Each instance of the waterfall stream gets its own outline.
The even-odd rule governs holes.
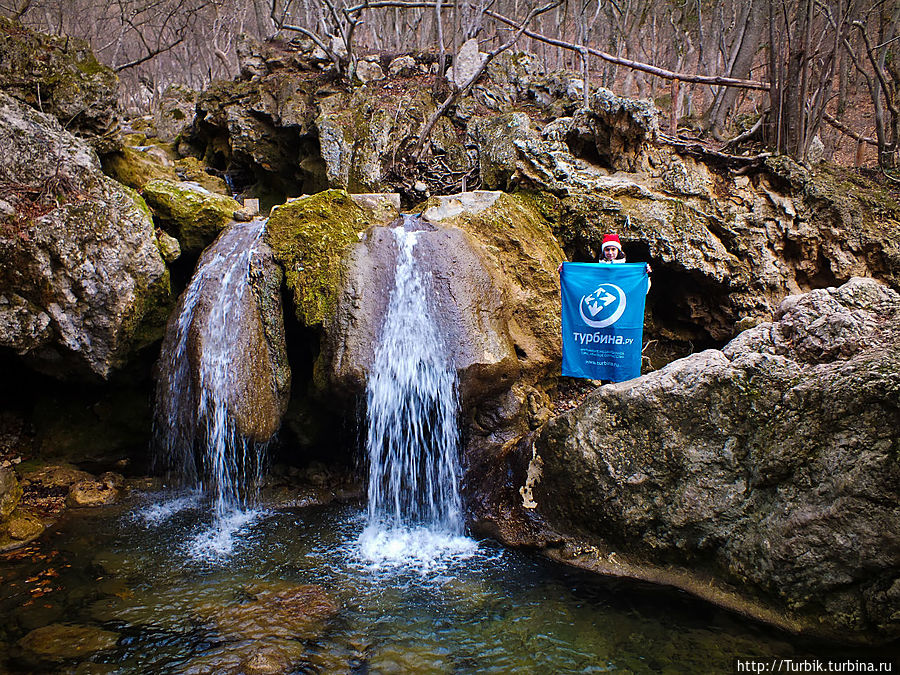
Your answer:
[[[231,225],[203,254],[189,285],[180,298],[174,321],[170,322],[161,352],[155,401],[154,442],[157,465],[165,469],[178,481],[190,487],[198,488],[212,500],[214,519],[219,531],[253,501],[260,481],[266,445],[243,438],[228,408],[231,388],[238,386],[230,372],[242,343],[234,337],[241,324],[241,313],[247,305],[242,301],[249,288],[250,260],[264,230],[264,219]]]
[[[457,414],[458,406],[457,377],[433,314],[434,306],[415,255],[417,239],[421,234],[413,217],[405,216],[402,225],[392,229],[398,250],[394,283],[367,386],[368,523],[361,540],[364,556],[375,560],[435,557],[449,550],[465,549],[471,541],[463,537],[463,518],[459,489],[460,475]]]

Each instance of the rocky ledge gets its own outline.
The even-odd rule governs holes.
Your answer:
[[[639,379],[600,387],[578,407],[549,421],[519,446],[505,500],[482,512],[481,526],[516,544],[539,546],[553,558],[606,574],[644,579],[680,587],[722,605],[795,631],[848,642],[883,643],[900,637],[900,488],[900,295],[872,279],[855,278],[843,285],[786,298],[772,321],[743,332],[721,350],[709,350],[684,358]]]

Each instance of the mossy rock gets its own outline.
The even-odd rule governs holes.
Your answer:
[[[0,552],[4,552],[14,550],[23,546],[38,538],[44,531],[46,527],[43,521],[31,512],[21,509],[15,509],[7,520],[0,523]]]
[[[210,192],[195,183],[182,183],[166,180],[153,180],[144,185],[143,194],[145,200],[153,212],[167,229],[171,229],[181,244],[182,252],[189,253],[198,253],[204,249],[233,218],[233,213],[242,206],[232,198]]]
[[[10,468],[0,466],[0,521],[6,520],[15,509],[22,495],[22,489],[17,479],[14,471]]]
[[[10,19],[0,16],[0,89],[36,109],[56,117],[68,130],[87,137],[99,152],[115,149],[116,138],[106,133],[115,125],[118,78],[114,71],[97,60],[86,41],[65,35],[53,36],[37,33]]]
[[[175,170],[179,177],[184,180],[196,183],[210,192],[230,197],[232,193],[225,180],[217,176],[208,174],[206,165],[198,159],[194,157],[186,157],[175,162]]]
[[[103,157],[102,166],[104,173],[130,188],[141,189],[152,180],[164,180],[177,181],[178,177],[174,167],[161,162],[158,157],[133,147],[126,146],[119,152],[109,154]]]
[[[331,189],[290,202],[275,209],[269,218],[265,236],[275,255],[276,260],[284,267],[288,287],[293,293],[295,312],[298,319],[305,326],[320,326],[334,314],[341,282],[342,261],[349,246],[359,241],[359,236],[370,224],[366,212],[355,203],[345,190]]]
[[[8,535],[12,540],[26,543],[38,537],[45,529],[45,525],[38,517],[31,513],[22,509],[18,509],[12,513],[7,524],[7,529]]]

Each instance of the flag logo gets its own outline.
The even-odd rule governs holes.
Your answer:
[[[615,324],[622,316],[626,308],[626,294],[619,286],[609,283],[602,283],[591,294],[582,297],[578,307],[581,318],[586,325],[595,328],[603,328]]]

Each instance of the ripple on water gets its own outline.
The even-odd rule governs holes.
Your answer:
[[[579,673],[612,670],[636,672],[730,672],[735,655],[798,657],[806,652],[790,638],[676,594],[636,589],[633,585],[605,583],[486,541],[433,538],[426,532],[405,531],[392,538],[375,536],[366,550],[366,516],[357,509],[337,506],[245,514],[230,532],[232,547],[213,563],[195,556],[190,543],[211,526],[206,509],[160,505],[173,512],[150,528],[139,514],[151,512],[145,500],[128,519],[115,515],[65,520],[59,534],[46,536],[30,559],[0,559],[0,640],[13,645],[35,628],[60,622],[60,614],[41,613],[41,603],[63,607],[66,623],[114,631],[121,637],[115,647],[88,657],[73,656],[70,665],[87,657],[92,667],[108,664],[118,673],[228,672],[275,666],[283,672]],[[312,605],[321,609],[315,621],[296,623],[279,618],[279,606],[289,617]],[[31,589],[47,588],[39,603],[24,606]],[[40,572],[53,565],[52,586],[41,586]],[[24,668],[24,662],[13,662],[8,671]],[[211,557],[223,549],[206,548]],[[0,655],[0,672],[7,665]]]

